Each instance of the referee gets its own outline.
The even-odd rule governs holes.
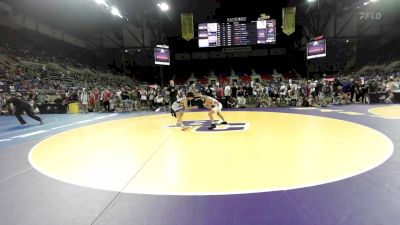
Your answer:
[[[177,100],[178,90],[176,86],[175,88],[174,81],[172,80],[170,80],[170,84],[166,91],[167,91],[166,94],[169,95],[170,102],[170,106]]]
[[[22,126],[26,125],[26,121],[22,118],[21,114],[25,111],[29,117],[30,117],[40,122],[41,126],[43,124],[42,119],[39,117],[33,114],[32,108],[28,102],[19,98],[13,97],[8,97],[6,101],[6,105],[13,104],[15,111],[15,115],[19,121],[21,126]]]

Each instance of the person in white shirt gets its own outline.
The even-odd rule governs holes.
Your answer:
[[[392,103],[394,98],[394,92],[398,92],[399,90],[399,85],[396,83],[395,83],[393,78],[390,78],[388,84],[387,82],[385,92],[388,93],[389,96],[388,97],[385,101],[387,103]]]
[[[224,94],[225,98],[229,99],[231,96],[231,86],[230,88],[229,84],[227,84],[224,89]]]
[[[116,95],[117,95],[119,99],[122,99],[122,92],[119,88],[117,92],[116,91]]]
[[[86,90],[87,89],[83,88],[80,98],[81,103],[82,107],[82,112],[85,113],[86,113],[87,110],[87,106],[89,101],[89,95]]]
[[[243,96],[238,96],[237,99],[238,103],[238,107],[241,108],[246,108],[246,98]]]
[[[148,107],[147,94],[148,94],[146,90],[143,87],[140,92],[140,100],[141,108],[143,109]]]
[[[154,100],[155,105],[156,109],[155,111],[157,112],[160,111],[163,106],[163,101],[164,101],[163,97],[161,93],[158,93]]]
[[[152,110],[154,106],[153,107],[154,100],[156,93],[154,89],[152,88],[151,88],[148,93],[149,99],[149,106]]]

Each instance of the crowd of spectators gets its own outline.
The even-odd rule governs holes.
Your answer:
[[[292,80],[276,80],[256,82],[252,82],[245,84],[241,83],[208,85],[208,87],[195,87],[195,85],[190,89],[197,89],[206,94],[226,101],[226,105],[230,108],[259,107],[272,107],[301,106],[306,107],[310,106],[321,107],[325,107],[332,104],[337,105],[356,103],[370,103],[369,95],[373,93],[387,93],[386,103],[391,103],[395,92],[400,92],[399,84],[400,84],[400,71],[377,75],[373,73],[360,75],[356,74],[345,76],[338,76],[326,77],[316,80],[308,80],[304,79]]]
[[[101,112],[145,110],[167,110],[171,102],[167,89],[159,86],[142,83],[125,76],[118,76],[98,67],[86,65],[84,59],[77,63],[78,58],[57,55],[47,52],[41,51],[39,47],[25,46],[24,41],[12,40],[12,35],[0,37],[0,108],[3,113],[7,112],[4,103],[7,95],[19,95],[30,102],[34,108],[44,104],[57,104],[68,105],[72,103],[79,103],[80,112]],[[266,79],[262,76],[252,77],[257,74],[254,69],[247,75],[243,75],[241,79],[232,79],[228,76],[221,80],[208,80],[208,77],[187,81],[177,86],[177,97],[183,97],[187,91],[199,92],[217,98],[228,108],[262,107],[312,106],[325,107],[331,104],[369,103],[369,93],[387,93],[388,97],[384,100],[388,103],[392,102],[395,93],[400,91],[400,69],[395,68],[390,71],[381,72],[375,71],[327,76],[315,80],[300,78],[293,76],[271,76]]]
[[[217,98],[228,108],[265,107],[307,107],[311,106],[318,107],[325,107],[329,105],[338,105],[356,103],[369,103],[369,96],[373,93],[388,93],[385,102],[391,103],[395,92],[400,92],[400,72],[393,72],[385,75],[365,76],[354,75],[343,77],[327,77],[317,80],[308,80],[304,79],[294,80],[277,80],[243,83],[234,83],[207,85],[198,82],[186,85],[180,85],[176,87],[178,91],[177,98],[182,97],[189,91],[199,92]],[[28,91],[22,96],[31,102],[33,106],[49,103],[62,104],[66,105],[72,102],[79,103],[81,113],[92,112],[117,112],[141,110],[167,110],[170,103],[167,89],[156,85],[144,85],[121,83],[105,87],[94,82],[79,88],[62,89],[66,86],[62,81],[54,82],[52,86],[48,86],[48,90],[39,89],[34,84],[40,84],[42,80],[38,79],[37,83],[28,83]],[[87,82],[83,78],[82,83]],[[51,95],[50,89],[54,90]],[[24,76],[20,76],[21,81]]]

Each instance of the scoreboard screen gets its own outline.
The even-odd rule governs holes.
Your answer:
[[[326,56],[326,40],[324,39],[320,40],[318,40],[312,41],[307,44],[307,59],[317,58]]]
[[[200,23],[198,27],[199,47],[213,47],[236,46],[252,45],[263,44],[276,44],[276,20],[270,19],[272,20],[261,20],[249,22],[238,22],[216,23]]]
[[[155,49],[154,47],[154,52],[155,64],[158,65],[170,65],[170,51],[168,46],[164,46],[158,45]]]

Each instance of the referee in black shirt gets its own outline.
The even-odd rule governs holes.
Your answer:
[[[19,98],[13,97],[6,99],[6,105],[8,105],[11,103],[13,104],[15,111],[15,115],[19,121],[20,123],[20,125],[26,125],[26,121],[22,118],[21,114],[25,111],[29,117],[30,117],[40,122],[40,124],[43,124],[42,119],[39,117],[33,114],[33,112],[32,108],[28,102]]]
[[[169,95],[170,101],[170,106],[177,100],[178,90],[176,86],[175,88],[174,81],[172,80],[170,80],[170,84],[168,88],[167,89],[167,95]]]
[[[172,115],[174,116],[175,114],[171,107],[174,102],[177,101],[178,89],[175,87],[174,82],[173,80],[170,80],[169,84],[170,84],[168,88],[166,90],[166,94],[169,95],[169,101],[170,99],[169,104],[171,116]]]

